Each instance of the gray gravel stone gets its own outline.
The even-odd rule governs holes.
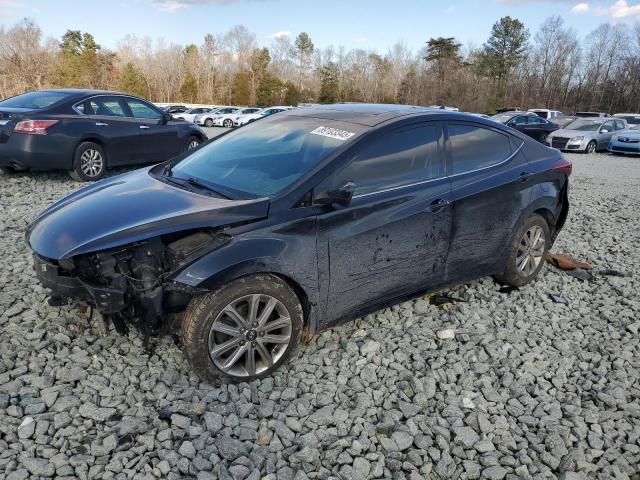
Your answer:
[[[552,248],[593,264],[593,278],[584,282],[546,264],[533,284],[504,294],[489,277],[441,292],[464,300],[440,310],[421,297],[321,332],[274,376],[239,385],[206,385],[197,378],[172,338],[164,334],[152,342],[152,352],[144,348],[143,335],[133,329],[123,338],[79,310],[76,302],[58,308],[47,305],[47,293],[35,280],[30,253],[23,236],[26,225],[45,206],[82,186],[61,173],[0,174],[0,242],[5,260],[0,267],[0,479],[18,480],[42,477],[100,479],[104,480],[170,478],[281,480],[368,478],[397,480],[439,478],[533,479],[537,478],[588,479],[636,478],[640,461],[640,298],[640,235],[640,163],[636,159],[599,155],[566,155],[574,161],[568,222]],[[572,300],[569,306],[552,303],[547,294],[554,291]],[[179,332],[180,315],[176,315],[168,331]],[[627,272],[624,277],[601,273],[609,268]],[[446,330],[454,331],[453,338],[439,339]],[[26,416],[35,420],[19,429]]]

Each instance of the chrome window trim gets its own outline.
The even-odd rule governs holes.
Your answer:
[[[500,166],[505,164],[515,157],[520,151],[524,145],[524,140],[508,157],[503,160],[497,163],[483,167],[451,175],[448,176],[448,178],[454,178],[462,175],[466,175],[470,173],[474,173]]]
[[[451,179],[460,176],[478,172],[503,165],[505,164],[515,157],[520,151],[524,145],[525,141],[522,141],[520,145],[505,159],[497,163],[483,167],[452,175],[447,175],[433,179],[426,180],[405,185],[385,189],[353,196],[353,199],[361,198],[406,188],[408,188],[426,184],[444,180],[445,179]]]

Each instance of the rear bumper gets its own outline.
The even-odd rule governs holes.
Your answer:
[[[121,289],[112,288],[92,285],[76,277],[61,274],[61,267],[49,260],[34,254],[34,268],[38,279],[43,286],[59,296],[74,298],[85,301],[93,305],[100,311],[104,313],[114,313],[122,311],[126,307],[125,296],[126,290],[124,282]]]
[[[13,132],[0,143],[0,167],[12,167],[18,169],[45,170],[64,169],[71,169],[73,161],[72,157],[73,151],[67,138],[61,135],[32,135]]]

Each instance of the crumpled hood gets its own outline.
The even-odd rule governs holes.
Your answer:
[[[111,248],[164,234],[197,228],[221,226],[264,218],[268,215],[269,199],[233,200],[202,195],[171,185],[156,179],[149,174],[150,169],[145,168],[101,181],[73,193],[54,204],[39,215],[27,229],[26,238],[31,248],[41,256],[53,259],[67,258],[76,255]]]

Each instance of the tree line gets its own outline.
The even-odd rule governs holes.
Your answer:
[[[26,19],[12,26],[0,28],[0,97],[5,98],[25,91],[54,87],[79,87],[121,90],[158,102],[248,105],[296,104],[300,102],[330,103],[340,101],[456,106],[465,111],[490,112],[499,107],[547,107],[569,112],[583,110],[640,112],[640,22],[632,26],[604,23],[583,39],[558,16],[549,17],[533,35],[520,20],[506,16],[494,23],[489,39],[480,46],[462,45],[452,37],[429,38],[419,50],[413,50],[403,43],[392,45],[385,54],[361,48],[328,47],[317,49],[308,33],[302,32],[294,40],[287,36],[276,36],[269,47],[259,47],[256,36],[244,26],[236,26],[223,34],[206,34],[201,44],[182,45],[128,35],[112,50],[103,48],[89,32],[67,31],[60,40],[46,37],[34,21]]]

